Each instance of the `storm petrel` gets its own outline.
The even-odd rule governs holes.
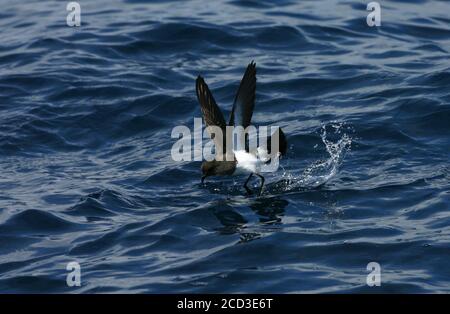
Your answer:
[[[221,129],[223,134],[222,139],[210,132],[211,138],[213,139],[216,152],[224,152],[220,159],[217,155],[213,161],[204,161],[201,166],[202,174],[202,184],[207,176],[213,176],[236,175],[243,174],[250,174],[244,184],[246,191],[251,195],[251,191],[247,185],[253,174],[257,176],[261,179],[261,183],[259,191],[260,196],[264,186],[264,177],[260,174],[261,166],[270,160],[270,156],[274,156],[271,151],[271,145],[272,137],[277,136],[279,141],[277,156],[285,155],[287,148],[287,142],[284,134],[280,127],[273,135],[267,138],[267,145],[263,146],[261,144],[256,150],[250,151],[248,145],[248,137],[246,140],[245,149],[232,150],[230,159],[226,154],[228,154],[225,138],[227,124],[221,111],[217,105],[212,94],[203,78],[199,75],[196,81],[196,92],[203,116],[207,127],[215,126]],[[241,126],[245,129],[250,125],[255,103],[256,79],[256,64],[252,61],[248,66],[242,79],[233,104],[228,125],[236,127]]]

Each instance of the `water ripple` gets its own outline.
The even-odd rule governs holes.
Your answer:
[[[0,292],[40,293],[81,292],[170,293],[223,292],[360,292],[450,292],[446,270],[449,257],[450,217],[449,171],[450,69],[447,56],[450,50],[449,5],[446,1],[398,0],[383,4],[382,27],[368,28],[365,4],[357,1],[284,1],[223,0],[213,4],[202,1],[159,1],[121,0],[114,4],[103,0],[83,4],[82,27],[70,28],[65,25],[65,8],[50,1],[9,2],[0,14],[0,26],[3,30],[0,49]],[[278,123],[286,132],[290,146],[279,173],[266,175],[267,186],[262,197],[247,196],[242,186],[244,178],[211,179],[206,185],[200,185],[200,162],[174,162],[170,157],[172,128],[178,124],[193,128],[193,118],[202,116],[195,96],[195,78],[199,73],[205,77],[223,111],[228,115],[242,73],[250,60],[255,60],[258,68],[257,103],[253,119],[257,124]],[[66,266],[69,261],[78,261],[82,268],[83,286],[71,289],[65,284]],[[382,266],[382,287],[366,286],[367,263],[374,261]]]

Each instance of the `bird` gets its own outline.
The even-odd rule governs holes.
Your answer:
[[[285,156],[287,149],[287,142],[285,134],[279,127],[273,135],[266,138],[267,146],[260,145],[256,150],[250,151],[248,143],[248,134],[246,134],[244,148],[231,151],[227,150],[226,136],[217,136],[210,131],[209,127],[217,127],[222,130],[222,134],[226,134],[226,125],[235,127],[241,126],[245,129],[251,125],[251,120],[255,105],[256,91],[256,63],[252,61],[248,65],[242,79],[233,103],[228,124],[227,123],[210,90],[203,77],[199,74],[196,80],[196,92],[201,111],[208,131],[214,143],[216,154],[215,158],[210,161],[203,161],[201,167],[202,174],[201,183],[204,184],[205,178],[212,176],[230,176],[247,174],[249,176],[243,185],[249,195],[253,193],[247,185],[253,175],[259,177],[261,182],[258,195],[261,196],[264,188],[265,179],[261,174],[261,166],[270,161],[271,156]],[[271,152],[271,144],[273,136],[278,136],[279,145],[278,152]]]

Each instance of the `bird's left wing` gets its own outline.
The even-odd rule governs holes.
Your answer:
[[[216,134],[211,134],[210,130],[208,129],[213,140],[216,148],[216,152],[221,151],[219,152],[225,153],[226,145],[226,123],[223,115],[220,109],[217,105],[215,101],[213,96],[204,80],[201,76],[198,76],[196,83],[196,90],[198,99],[205,122],[208,127],[213,126],[219,127],[222,131],[222,139],[215,135]]]

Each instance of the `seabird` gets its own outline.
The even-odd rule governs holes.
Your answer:
[[[260,145],[256,150],[250,152],[248,145],[248,138],[246,133],[246,138],[245,149],[234,150],[230,152],[231,156],[227,156],[228,153],[225,138],[227,124],[221,111],[217,105],[212,94],[203,78],[199,75],[196,81],[196,92],[203,116],[207,127],[213,126],[218,127],[222,130],[223,138],[221,139],[210,132],[216,151],[216,156],[214,160],[210,161],[204,161],[201,166],[202,174],[201,182],[203,183],[206,177],[211,176],[222,176],[247,174],[249,175],[244,184],[246,191],[251,195],[251,191],[247,185],[252,175],[258,176],[261,180],[259,195],[262,194],[265,179],[260,173],[262,165],[270,161],[270,157],[274,156],[271,151],[271,142],[273,136],[278,136],[279,144],[278,152],[273,152],[280,156],[286,155],[287,146],[287,142],[284,134],[280,127],[272,136],[267,138],[267,146]],[[241,126],[245,129],[250,125],[255,103],[256,79],[256,64],[252,61],[248,66],[242,79],[233,104],[228,125],[236,127]],[[217,152],[222,152],[223,156],[217,156]]]

